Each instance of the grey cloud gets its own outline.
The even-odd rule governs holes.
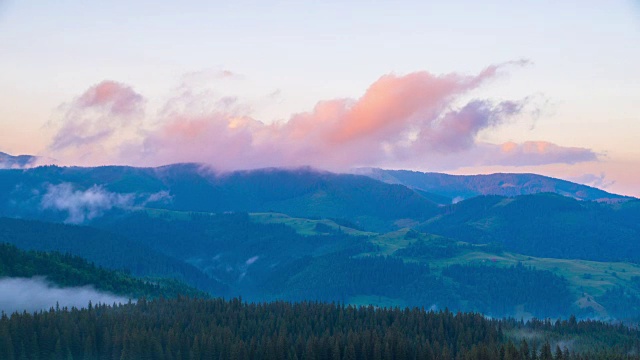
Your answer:
[[[129,208],[133,207],[135,198],[133,194],[118,194],[106,191],[101,187],[96,185],[86,190],[75,190],[73,185],[69,183],[64,183],[56,185],[49,185],[46,192],[42,198],[41,205],[43,209],[50,209],[67,212],[69,217],[64,222],[77,224],[100,216],[106,211],[116,208]]]
[[[422,148],[426,147],[430,150],[441,152],[455,152],[467,149],[473,147],[476,143],[476,136],[482,130],[502,124],[511,117],[520,113],[524,104],[512,101],[506,101],[495,104],[488,101],[476,100],[467,104],[461,109],[444,114],[441,119],[435,121],[430,126],[423,128],[418,137],[418,142],[415,147]]]
[[[598,154],[591,149],[578,147],[566,147],[544,141],[528,141],[518,144],[511,142],[505,143],[499,146],[495,145],[486,145],[489,155],[484,160],[482,165],[534,166],[557,163],[572,164],[581,162],[594,161],[598,160]]]
[[[131,193],[121,194],[107,191],[101,186],[95,185],[86,190],[76,189],[72,183],[62,183],[55,185],[47,185],[46,191],[42,197],[40,205],[42,209],[66,212],[68,216],[65,222],[76,224],[82,223],[86,220],[90,220],[101,216],[106,212],[112,209],[133,209],[147,205],[149,203],[165,201],[171,201],[172,198],[168,191],[161,191],[156,193],[139,195]]]

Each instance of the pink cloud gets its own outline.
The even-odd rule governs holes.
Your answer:
[[[404,76],[386,75],[374,82],[360,99],[338,99],[319,102],[312,111],[293,115],[287,123],[265,124],[219,105],[217,111],[205,116],[192,116],[170,112],[170,116],[159,129],[152,130],[144,142],[146,159],[141,162],[149,160],[174,161],[197,161],[211,163],[216,166],[231,165],[238,168],[269,166],[286,166],[309,165],[333,169],[347,169],[356,165],[367,165],[380,159],[404,156],[410,152],[403,148],[413,146],[410,134],[432,126],[438,122],[444,110],[450,108],[453,101],[495,74],[497,67],[492,67],[476,76],[465,76],[454,74],[438,76],[425,72],[412,73]],[[459,136],[472,137],[482,128],[488,125],[497,115],[484,123],[473,124],[460,128]],[[450,136],[441,138],[441,142],[432,144],[434,148],[450,148],[449,142],[458,140]],[[463,111],[471,117],[473,112],[488,112],[494,110],[487,106],[470,109],[473,105]],[[444,122],[454,123],[452,114]],[[402,148],[398,152],[392,148]],[[489,115],[481,114],[477,118]]]
[[[503,67],[512,63],[491,66],[474,76],[455,74],[436,75],[426,72],[417,72],[404,75],[386,74],[373,83],[360,98],[319,101],[311,111],[292,115],[288,121],[266,124],[250,116],[250,107],[235,97],[216,97],[184,88],[162,108],[160,119],[154,119],[155,126],[137,132],[137,138],[110,145],[116,155],[103,161],[143,165],[159,165],[178,162],[198,162],[210,164],[221,171],[276,166],[309,166],[340,171],[359,166],[385,166],[401,164],[410,167],[455,167],[482,164],[534,165],[557,162],[570,163],[593,160],[596,156],[587,149],[567,148],[544,142],[499,145],[478,143],[477,136],[481,131],[499,126],[522,112],[526,101],[510,101],[496,102],[479,99],[464,103],[463,98],[471,91],[497,76]],[[99,145],[108,147],[108,139],[115,140],[115,129],[129,125],[133,114],[140,114],[144,99],[128,86],[113,82],[104,82],[91,88],[74,102],[62,128],[54,140],[51,148],[81,147],[90,149],[83,152],[84,160],[90,159]],[[88,118],[87,111],[95,116]]]
[[[89,89],[75,101],[74,105],[77,109],[100,108],[105,109],[111,116],[128,116],[134,114],[139,111],[144,99],[129,86],[116,82],[107,80],[100,83]]]
[[[56,133],[49,147],[52,157],[63,158],[71,157],[77,159],[85,156],[89,162],[96,152],[103,151],[103,143],[121,133],[123,129],[138,127],[144,114],[143,107],[145,102],[144,98],[127,85],[112,81],[104,81],[90,88],[72,102],[62,106],[63,114],[51,124],[56,128]]]
[[[431,152],[426,156],[408,156],[402,161],[394,163],[383,163],[384,167],[399,168],[409,168],[432,171],[451,171],[463,168],[476,168],[496,166],[512,167],[533,166],[539,166],[553,164],[573,164],[598,161],[598,154],[590,149],[575,147],[567,147],[543,141],[526,141],[522,143],[509,142],[501,144],[494,144],[475,141],[466,148],[452,151]]]

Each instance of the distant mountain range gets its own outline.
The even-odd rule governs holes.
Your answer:
[[[377,230],[392,229],[395,221],[406,218],[424,220],[438,212],[438,205],[416,192],[402,185],[388,184],[364,176],[347,174],[337,174],[304,168],[292,170],[282,169],[267,169],[226,173],[217,173],[199,164],[179,164],[155,168],[141,168],[110,166],[90,168],[47,166],[24,170],[0,170],[0,215],[33,217],[50,220],[64,220],[66,216],[74,223],[74,216],[84,214],[88,217],[95,215],[96,205],[102,211],[120,207],[151,207],[182,211],[217,212],[234,211],[257,212],[272,211],[286,213],[293,216],[314,217],[347,218]],[[101,201],[91,203],[86,201],[90,197],[99,197]]]
[[[431,199],[441,204],[449,204],[481,195],[496,195],[509,197],[549,192],[581,200],[612,202],[626,201],[633,198],[607,192],[600,189],[560,179],[534,174],[499,173],[486,175],[452,175],[441,173],[423,172],[404,170],[387,170],[375,168],[364,168],[355,170],[357,174],[365,175],[390,184],[401,184],[423,193],[431,194]]]
[[[453,175],[441,173],[404,170],[388,170],[376,168],[361,168],[353,170],[353,175],[363,175],[388,184],[403,185],[417,192],[423,197],[436,204],[445,205],[482,195],[496,195],[509,197],[549,192],[581,200],[612,202],[626,201],[633,198],[612,193],[593,187],[569,181],[536,174],[500,173],[484,175]],[[355,181],[351,175],[343,174],[334,174],[309,168],[289,169],[280,169],[276,168],[218,173],[212,170],[202,171],[206,167],[198,164],[177,164],[151,169],[146,169],[111,166],[81,169],[72,167],[72,171],[59,171],[60,174],[72,172],[87,174],[91,173],[93,178],[99,183],[108,180],[109,172],[117,173],[119,169],[123,170],[122,176],[140,176],[147,179],[164,180],[178,184],[188,180],[182,178],[186,173],[192,181],[196,177],[209,178],[208,182],[214,187],[218,187],[233,183],[236,190],[243,191],[241,187],[257,183],[267,187],[276,186],[275,192],[294,190],[295,195],[305,190],[304,183],[311,186],[318,185],[318,181],[328,184],[339,178],[342,184],[336,186],[348,187],[349,181]],[[0,169],[19,169],[32,167],[39,158],[31,155],[23,155],[13,156],[0,151]],[[263,203],[282,200],[282,194],[276,196],[273,191],[268,191],[259,196],[253,196],[254,200]],[[278,184],[279,180],[289,176],[288,182]],[[262,180],[268,180],[265,184]]]
[[[28,167],[34,164],[37,159],[37,157],[29,155],[23,155],[13,156],[6,153],[0,152],[0,169],[23,168]]]
[[[155,168],[141,168],[114,166],[89,168],[48,166],[29,169],[0,169],[0,216],[29,218],[48,221],[91,224],[106,215],[124,213],[145,208],[182,212],[220,213],[231,212],[262,213],[281,213],[294,217],[312,219],[332,219],[354,228],[376,232],[389,232],[407,227],[475,244],[499,243],[510,251],[536,256],[604,261],[640,261],[640,227],[637,221],[640,217],[640,200],[610,193],[580,184],[533,174],[502,174],[467,176],[371,169],[368,174],[386,181],[379,181],[369,176],[324,172],[308,168],[292,169],[268,169],[219,173],[199,164],[178,164]]]

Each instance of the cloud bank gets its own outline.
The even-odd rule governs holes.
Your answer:
[[[478,134],[507,123],[527,111],[527,100],[509,101],[495,101],[488,99],[465,100],[472,91],[498,76],[508,66],[525,64],[521,61],[491,66],[473,76],[454,73],[437,75],[424,71],[401,75],[389,74],[377,79],[359,99],[335,99],[318,102],[312,110],[292,115],[286,122],[266,123],[252,117],[250,107],[233,97],[203,99],[193,92],[184,89],[164,105],[152,126],[142,128],[144,98],[129,86],[108,80],[91,88],[68,105],[68,110],[60,121],[59,129],[50,147],[53,157],[66,159],[70,163],[88,165],[99,163],[123,163],[137,165],[160,165],[178,162],[199,162],[209,164],[220,170],[231,170],[278,166],[310,166],[339,171],[361,166],[397,166],[452,169],[463,166],[486,165],[502,165],[519,166],[590,161],[598,158],[594,152],[585,148],[569,148],[542,141],[521,143],[489,144],[478,142]]]
[[[132,209],[136,207],[142,206],[150,202],[155,202],[168,200],[171,198],[168,192],[164,191],[144,196],[139,196],[131,193],[123,194],[110,192],[106,190],[101,186],[95,185],[90,188],[85,190],[75,189],[73,184],[66,183],[55,185],[48,185],[45,193],[42,197],[40,205],[45,210],[52,210],[64,212],[68,214],[65,223],[80,224],[87,220],[91,220],[101,216],[106,212],[113,209]]]
[[[40,277],[32,278],[4,278],[0,279],[0,310],[8,314],[18,311],[22,311],[33,312],[42,310],[45,311],[55,307],[57,302],[60,307],[73,307],[80,308],[87,307],[90,300],[93,304],[101,303],[105,304],[122,303],[127,303],[129,299],[103,292],[97,291],[90,286],[61,288],[55,286]]]

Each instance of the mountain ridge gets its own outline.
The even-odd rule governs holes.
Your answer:
[[[450,199],[450,203],[454,203],[464,199],[482,195],[495,195],[511,197],[521,195],[528,195],[546,192],[551,192],[581,200],[609,202],[617,202],[631,200],[635,197],[616,194],[594,187],[548,176],[532,173],[502,173],[467,175],[455,175],[433,172],[424,172],[408,170],[388,170],[376,168],[361,168],[354,172],[388,183],[402,184],[415,190],[422,191]]]
[[[29,167],[33,165],[37,161],[38,157],[30,155],[18,155],[14,156],[0,151],[0,169],[23,168]]]

